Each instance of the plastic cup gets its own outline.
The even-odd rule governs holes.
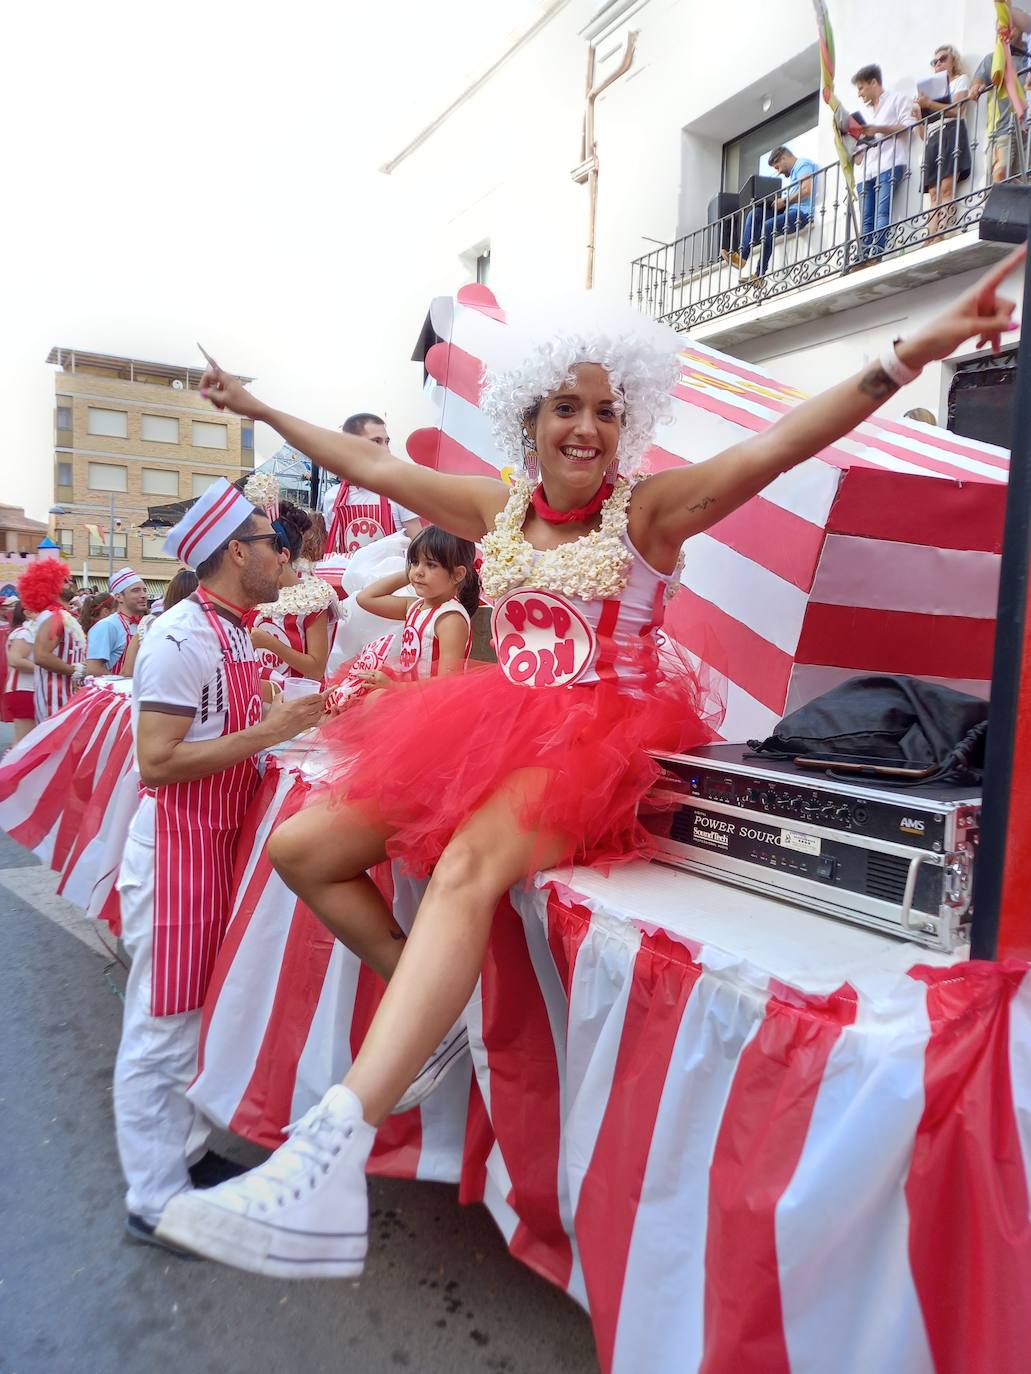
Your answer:
[[[322,688],[320,682],[309,679],[303,679],[287,678],[282,685],[283,698],[287,701],[294,700],[321,693]]]

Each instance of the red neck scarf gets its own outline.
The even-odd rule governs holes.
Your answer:
[[[582,506],[566,511],[557,511],[548,504],[544,491],[543,483],[538,484],[532,494],[531,503],[536,513],[545,521],[552,524],[562,524],[585,521],[597,514],[614,490],[614,485],[604,481],[589,502]]]

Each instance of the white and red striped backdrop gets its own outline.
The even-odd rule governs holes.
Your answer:
[[[44,721],[5,755],[0,767],[0,826],[20,843],[31,849],[61,877],[57,891],[84,909],[88,915],[106,920],[115,934],[120,933],[120,914],[115,884],[129,826],[138,802],[138,781],[131,736],[131,682],[102,681],[79,690],[64,709]]]
[[[688,651],[727,678],[725,739],[766,734],[782,714],[857,672],[915,673],[986,696],[990,669],[1008,454],[935,428],[874,418],[802,466],[780,477],[751,503],[687,544],[682,591],[668,610],[666,626]],[[409,439],[409,453],[418,461],[452,471],[497,473],[501,463],[479,404],[481,369],[492,364],[503,338],[504,317],[487,288],[471,287],[431,305],[432,326],[443,340],[427,353],[426,368],[437,384],[439,428],[419,431]],[[700,461],[772,423],[802,397],[761,370],[686,339],[680,381],[672,396],[673,420],[647,458],[652,470]]]
[[[642,863],[610,879],[582,871],[514,895],[499,911],[477,993],[468,1008],[475,1080],[456,1074],[422,1109],[388,1121],[372,1154],[372,1172],[459,1182],[462,1201],[487,1203],[513,1253],[589,1309],[604,1371],[733,1371],[737,1374],[995,1373],[1023,1371],[1031,1336],[1031,980],[1024,965],[960,964],[940,955],[912,968],[912,948],[777,907],[778,931],[756,932],[756,900]],[[300,803],[311,785],[295,771],[272,767],[254,808],[229,931],[205,1012],[201,1069],[191,1095],[212,1119],[268,1146],[347,1069],[379,998],[378,983],[288,893],[261,855],[268,830]],[[412,918],[420,888],[410,882],[394,891],[399,920]],[[736,953],[716,941],[734,932]]]

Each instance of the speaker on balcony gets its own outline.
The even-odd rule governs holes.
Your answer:
[[[740,239],[741,225],[741,216],[736,213],[740,207],[740,199],[736,193],[721,191],[709,201],[707,209],[707,223],[711,230],[705,237],[705,251],[702,259],[707,263],[718,259],[721,249],[736,250]]]
[[[754,175],[746,180],[741,187],[739,194],[739,203],[741,207],[746,209],[755,202],[779,193],[783,188],[780,178]]]

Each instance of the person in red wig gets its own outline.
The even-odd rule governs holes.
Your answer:
[[[69,608],[73,592],[69,566],[59,559],[40,558],[30,565],[18,581],[18,595],[27,614],[35,620],[34,662],[35,719],[38,724],[64,707],[84,678],[85,636]]]

